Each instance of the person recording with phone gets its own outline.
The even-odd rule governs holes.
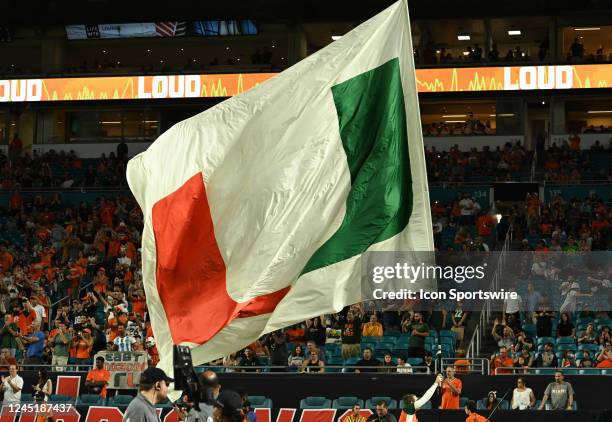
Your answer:
[[[441,386],[441,396],[442,394],[440,409],[460,409],[460,396],[462,388],[462,382],[457,378],[455,378],[455,366],[450,366],[446,368],[446,376],[443,380]]]

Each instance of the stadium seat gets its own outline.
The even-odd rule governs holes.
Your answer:
[[[363,400],[353,396],[345,396],[343,397],[339,397],[332,402],[332,408],[342,410],[350,409],[356,404],[363,408],[364,403]]]
[[[575,339],[571,337],[561,337],[557,339],[556,343],[557,345],[564,344],[575,344]]]
[[[375,396],[365,401],[365,408],[370,409],[375,409],[375,408],[377,404],[378,403],[383,400],[387,402],[388,408],[388,409],[393,410],[398,408],[398,402],[390,397],[386,396]]]
[[[251,407],[255,409],[258,408],[271,408],[273,407],[273,403],[271,399],[267,397],[263,396],[249,396],[249,401],[251,405]]]
[[[455,334],[453,331],[449,330],[440,330],[439,332],[439,336],[440,338],[447,337],[452,337],[453,339],[455,338]]]
[[[119,394],[109,399],[108,404],[110,406],[126,406],[132,401],[133,397],[134,396],[128,395],[123,395]]]
[[[412,366],[416,366],[420,365],[423,361],[423,359],[421,358],[417,358],[411,357],[413,358],[407,358],[407,363],[408,363]]]
[[[382,337],[382,341],[385,342],[390,342],[394,344],[395,344],[397,340],[397,336],[393,336],[386,334]]]
[[[386,330],[384,334],[386,338],[388,336],[397,338],[401,336],[403,336],[402,335],[401,331],[397,330]]]
[[[361,349],[363,350],[366,348],[376,349],[378,343],[376,342],[369,341],[365,342],[362,341],[361,344]]]
[[[344,360],[344,365],[355,365],[359,359],[360,358],[355,357],[351,357]]]
[[[395,348],[395,342],[391,342],[385,341],[384,342],[380,342],[376,345],[376,349],[386,349],[391,350]]]
[[[575,343],[562,343],[557,345],[556,350],[559,351],[570,350],[574,352],[577,351],[577,347]]]
[[[578,346],[578,351],[587,350],[592,353],[600,351],[599,350],[599,346],[595,344],[582,344]]]
[[[556,343],[556,339],[552,337],[538,337],[537,339],[537,343],[536,343],[538,346],[547,344],[548,343],[552,343],[553,345]]]
[[[325,397],[319,396],[310,396],[305,398],[300,401],[300,409],[326,409],[331,408],[332,402],[331,400]]]
[[[97,405],[103,404],[102,401],[104,398],[100,397],[100,395],[96,394],[81,394],[77,399],[76,405],[84,405],[88,406]]]
[[[33,395],[29,393],[22,393],[21,396],[21,402],[24,403],[29,403],[34,401]]]
[[[70,396],[67,395],[53,394],[49,396],[49,402],[54,403],[74,403],[75,400]]]
[[[465,405],[470,399],[471,398],[465,397],[460,397],[460,408],[463,408]]]

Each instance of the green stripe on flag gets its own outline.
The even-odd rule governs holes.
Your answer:
[[[314,254],[304,268],[303,274],[363,253],[371,245],[388,239],[402,231],[408,223],[412,212],[413,197],[406,125],[406,116],[399,62],[397,58],[331,88],[339,120],[340,133],[347,159],[351,177],[351,187],[346,204],[346,213],[340,228]]]

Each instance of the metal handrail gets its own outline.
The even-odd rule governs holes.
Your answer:
[[[486,358],[481,358],[477,357],[473,358],[464,358],[441,358],[441,368],[438,370],[443,373],[447,367],[452,366],[456,367],[458,373],[464,372],[465,373],[470,373],[479,372],[483,375],[488,375],[490,367],[490,359]],[[469,362],[469,365],[461,364],[457,365],[456,362],[459,360],[465,360]]]
[[[525,375],[551,375],[553,371],[572,371],[572,376],[577,375],[605,375],[612,376],[612,371],[606,370],[606,368],[589,368],[571,367],[555,368],[557,367],[549,368],[535,368],[499,367],[494,370],[493,375],[518,375],[516,374]],[[586,373],[580,374],[581,370],[591,373]],[[547,373],[539,373],[536,371],[547,371]]]

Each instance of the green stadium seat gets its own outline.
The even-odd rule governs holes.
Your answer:
[[[342,396],[344,397],[339,397],[332,402],[332,408],[341,410],[352,409],[353,405],[358,404],[362,409],[364,404],[363,400],[353,396]]]
[[[49,397],[49,402],[54,403],[74,403],[75,400],[70,396],[67,395],[53,394]]]
[[[556,344],[556,339],[552,337],[538,337],[536,343],[538,346],[547,344],[548,343]]]
[[[259,408],[271,408],[273,407],[273,403],[271,399],[265,396],[248,396],[248,398],[252,408],[256,409]]]
[[[105,399],[96,394],[81,394],[77,399],[76,405],[85,405],[87,406],[98,405],[102,403],[102,399]]]
[[[134,397],[130,395],[123,395],[119,394],[109,399],[108,404],[110,406],[126,406],[132,401]]]
[[[387,403],[388,407],[388,409],[393,410],[397,409],[398,403],[398,402],[390,397],[386,396],[375,396],[365,401],[365,408],[370,409],[375,409],[375,408],[377,404],[378,403],[383,400]]]
[[[305,398],[300,401],[300,409],[326,409],[331,408],[332,402],[331,400],[325,397],[319,396],[310,396]]]
[[[29,403],[34,401],[33,395],[29,393],[22,393],[21,396],[21,402],[24,403]]]

